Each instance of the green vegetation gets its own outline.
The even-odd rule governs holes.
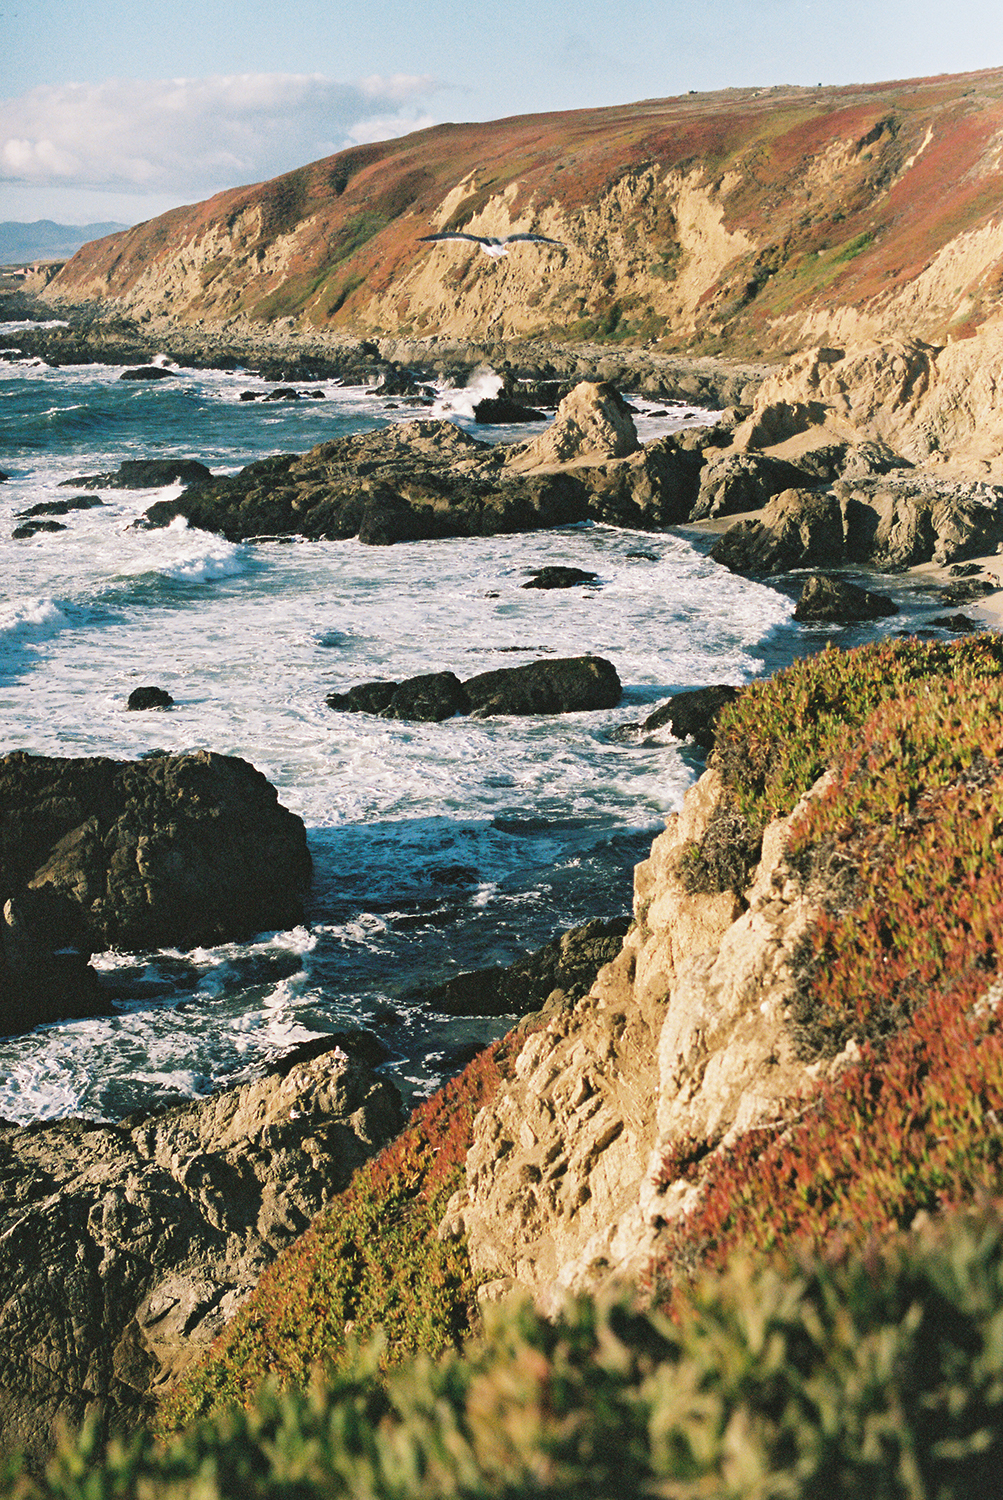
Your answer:
[[[354,1344],[381,1332],[385,1342],[383,1362],[388,1365],[421,1351],[433,1355],[459,1344],[469,1329],[473,1288],[463,1242],[438,1240],[437,1231],[449,1198],[460,1183],[475,1114],[495,1093],[512,1051],[504,1039],[478,1055],[464,1072],[416,1111],[403,1135],[354,1175],[351,1186],[265,1274],[250,1299],[231,1322],[207,1360],[185,1377],[160,1408],[160,1426],[166,1430],[235,1401],[244,1401],[266,1377],[284,1386],[307,1384],[314,1369],[342,1365]]]
[[[580,1300],[550,1324],[524,1306],[488,1316],[483,1338],[463,1356],[450,1354],[437,1364],[424,1357],[380,1380],[378,1346],[361,1352],[348,1368],[302,1391],[264,1387],[247,1410],[237,1408],[160,1446],[147,1434],[105,1448],[92,1427],[59,1452],[42,1482],[12,1481],[1,1492],[19,1500],[441,1500],[521,1500],[533,1494],[572,1500],[705,1500],[997,1500],[1003,1466],[1003,1235],[997,1213],[959,1217],[920,1236],[898,1236],[861,1258],[758,1266],[742,1258],[723,1276],[701,1278],[677,1318]]]
[[[1003,1003],[1003,639],[985,635],[943,645],[898,640],[846,653],[829,650],[745,691],[719,718],[716,756],[729,801],[713,839],[686,852],[687,878],[741,884],[769,819],[790,812],[827,767],[829,783],[793,820],[787,857],[822,909],[802,948],[792,1022],[805,1050],[825,1056],[853,1041],[838,1071],[786,1123],[748,1133],[726,1152],[703,1140],[682,1141],[663,1166],[663,1181],[700,1184],[695,1208],[671,1232],[636,1301],[601,1307],[585,1298],[548,1323],[527,1307],[487,1308],[478,1338],[470,1338],[472,1285],[463,1245],[436,1232],[462,1170],[474,1117],[506,1075],[522,1038],[499,1042],[416,1114],[403,1137],[355,1177],[352,1187],[270,1271],[205,1363],[186,1378],[162,1407],[161,1433],[104,1446],[96,1425],[63,1443],[44,1480],[0,1475],[0,1496],[21,1500],[274,1500],[564,1497],[627,1500],[966,1500],[1003,1495]]]

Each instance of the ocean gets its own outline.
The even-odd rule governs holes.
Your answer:
[[[19,1122],[75,1115],[107,1121],[242,1082],[301,1041],[344,1028],[367,1028],[389,1049],[387,1069],[410,1103],[430,1093],[475,1048],[507,1030],[511,1018],[449,1018],[436,1013],[425,991],[460,971],[513,961],[570,926],[630,910],[633,869],[703,766],[695,748],[633,727],[672,692],[716,682],[745,683],[835,639],[847,645],[904,627],[902,616],[851,630],[808,630],[792,621],[793,591],[737,578],[707,559],[709,539],[685,528],[657,535],[592,524],[527,535],[364,546],[355,541],[234,544],[177,522],[164,530],[133,529],[137,516],[176,490],[99,492],[102,505],[49,517],[66,529],[12,538],[29,507],[73,496],[63,480],[116,469],[122,460],[183,455],[230,474],[254,459],[412,418],[443,415],[488,442],[524,441],[544,425],[483,429],[472,422],[472,398],[501,384],[486,371],[476,392],[440,388],[432,410],[327,381],[324,400],[240,401],[263,383],[249,372],[177,370],[169,381],[122,382],[122,366],[52,367],[16,360],[1,349],[16,325],[0,327],[0,520],[0,751],[123,758],[203,747],[250,760],[306,824],[316,872],[309,915],[302,927],[208,950],[97,954],[93,964],[116,997],[113,1017],[58,1023],[0,1041],[0,1117]],[[540,718],[410,724],[330,711],[324,696],[358,682],[449,669],[460,675],[588,651],[611,659],[625,687],[617,710]],[[629,394],[641,441],[712,418],[707,411],[655,403]],[[522,589],[531,569],[561,563],[595,571],[596,585],[553,592]],[[127,712],[128,693],[142,684],[166,688],[176,702],[168,711]],[[908,614],[931,603],[901,578],[883,581]]]

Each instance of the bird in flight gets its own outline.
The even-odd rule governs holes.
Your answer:
[[[526,242],[551,245],[567,248],[564,243],[541,235],[526,233],[518,233],[500,237],[485,237],[459,231],[445,231],[433,235],[421,237],[421,242],[433,242],[451,240],[463,240],[477,244],[486,255],[493,258],[499,258],[508,254],[508,246],[515,242]]]

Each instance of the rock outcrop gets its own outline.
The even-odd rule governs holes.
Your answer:
[[[481,718],[504,715],[522,716],[601,710],[617,706],[623,691],[615,667],[604,658],[589,655],[575,658],[550,658],[512,668],[495,669],[461,682],[452,671],[424,674],[400,683],[381,681],[356,685],[344,693],[328,694],[326,704],[337,711],[374,713],[389,719],[441,722],[458,714]]]
[[[5,1337],[0,1342],[0,1422],[4,1448],[22,1446],[37,1459],[52,1449],[55,1423],[79,1424],[90,1411],[101,1411],[111,1424],[134,1425],[149,1397],[203,1352],[277,1255],[347,1183],[353,1170],[392,1137],[404,1122],[394,1086],[375,1076],[351,1037],[333,1038],[320,1056],[289,1057],[279,1072],[192,1104],[111,1125],[71,1119],[22,1127],[0,1121],[0,1289]]]
[[[134,950],[167,945],[189,947],[240,938],[262,930],[291,927],[301,920],[312,868],[302,821],[279,804],[276,792],[261,773],[239,758],[199,751],[122,763],[104,758],[60,759],[15,752],[0,759],[0,1027],[9,1034],[51,1019],[102,1012],[109,1005],[86,962],[91,953],[111,947]]]
[[[827,490],[787,489],[773,499],[754,517],[738,521],[716,541],[710,555],[734,572],[751,575],[769,575],[800,568],[821,568],[858,565],[893,572],[930,561],[941,565],[995,552],[1003,540],[1003,488],[955,482],[908,474],[848,482],[843,479]]]
[[[800,622],[845,623],[871,620],[896,614],[899,610],[892,600],[886,596],[873,593],[847,581],[813,573],[805,582],[794,611],[794,618]]]
[[[820,1067],[800,1061],[784,1020],[792,986],[791,960],[815,910],[783,860],[788,818],[769,825],[753,881],[746,893],[692,894],[679,875],[680,856],[692,840],[702,837],[719,802],[720,781],[712,769],[699,780],[635,874],[635,919],[618,956],[602,970],[588,995],[529,1034],[515,1063],[515,1079],[476,1120],[465,1189],[453,1198],[440,1233],[465,1233],[483,1297],[491,1298],[517,1285],[530,1290],[545,1307],[557,1305],[565,1292],[635,1277],[644,1270],[661,1229],[692,1201],[692,1183],[662,1181],[662,1162],[681,1144],[712,1152],[756,1125],[775,1120],[815,1087]]]

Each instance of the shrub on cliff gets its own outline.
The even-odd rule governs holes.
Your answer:
[[[725,1276],[703,1277],[677,1322],[620,1304],[601,1309],[583,1299],[549,1323],[526,1306],[495,1311],[476,1346],[435,1363],[422,1357],[380,1379],[378,1347],[306,1390],[263,1388],[248,1409],[234,1408],[161,1447],[148,1434],[105,1448],[91,1429],[59,1451],[43,1482],[9,1482],[0,1492],[24,1500],[236,1500],[441,1500],[455,1496],[514,1500],[532,1494],[580,1500],[634,1500],[659,1495],[681,1500],[859,1500],[963,1500],[999,1496],[1003,1458],[1003,1235],[998,1214],[956,1217],[919,1237],[898,1236],[863,1256],[774,1266],[738,1261]]]
[[[449,1197],[460,1183],[475,1113],[493,1096],[512,1053],[512,1041],[503,1039],[475,1057],[463,1073],[415,1110],[407,1129],[387,1148],[354,1174],[351,1185],[265,1273],[255,1290],[215,1344],[209,1356],[188,1373],[161,1406],[159,1423],[166,1430],[237,1401],[245,1401],[266,1377],[281,1385],[307,1385],[315,1369],[342,1365],[357,1342],[370,1339],[379,1328],[385,1341],[383,1363],[388,1366],[420,1351],[435,1356],[459,1344],[469,1330],[473,1287],[463,1241],[437,1238]]]
[[[712,763],[721,772],[727,799],[701,846],[692,847],[685,862],[684,878],[691,889],[721,889],[728,885],[743,886],[757,858],[762,831],[771,819],[788,813],[828,766],[860,741],[864,724],[882,703],[909,698],[925,683],[951,680],[977,697],[982,685],[1003,675],[1003,637],[981,634],[949,643],[924,643],[914,639],[887,641],[845,652],[832,648],[745,688],[739,698],[722,708]],[[909,772],[922,771],[914,760]]]

